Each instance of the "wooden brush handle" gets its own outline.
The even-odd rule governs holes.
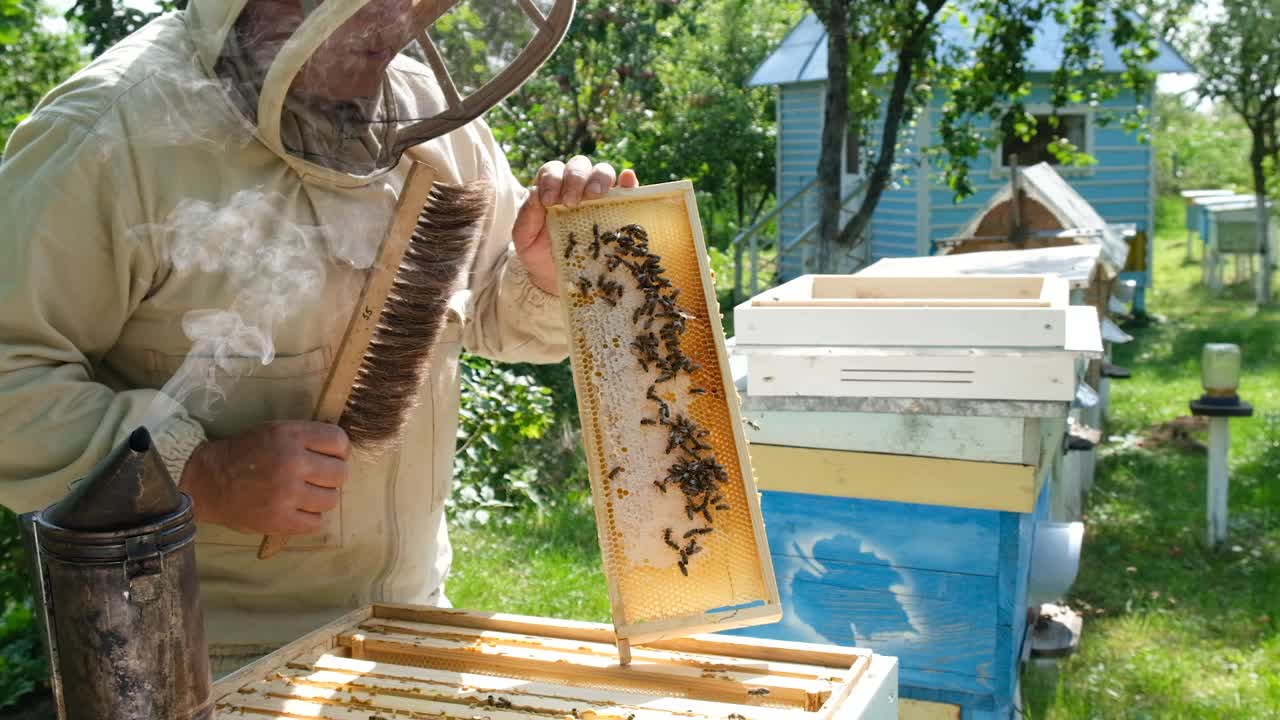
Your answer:
[[[393,218],[370,271],[322,390],[314,415],[316,421],[336,424],[341,419],[361,364],[366,353],[415,228],[428,200],[436,174],[427,164],[413,161],[399,196]],[[258,559],[270,559],[287,544],[287,535],[266,535],[259,546]]]

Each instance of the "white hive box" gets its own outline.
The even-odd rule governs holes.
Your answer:
[[[1095,308],[1069,305],[1069,284],[1065,279],[1044,276],[970,275],[961,277],[804,276],[752,298],[735,309],[736,350],[747,358],[749,394],[759,396],[894,397],[1007,400],[1069,401],[1075,396],[1079,356],[1101,356],[1102,345]]]

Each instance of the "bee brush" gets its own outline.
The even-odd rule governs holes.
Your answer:
[[[424,163],[413,162],[402,188],[388,231],[381,245],[321,393],[313,419],[336,424],[345,429],[354,446],[377,451],[395,443],[417,396],[432,350],[443,324],[449,296],[472,256],[478,230],[487,213],[491,196],[484,181],[458,186],[434,184],[434,171]],[[286,535],[265,536],[257,553],[260,559],[272,558],[287,542]]]

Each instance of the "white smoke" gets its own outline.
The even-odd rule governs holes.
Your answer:
[[[182,321],[183,332],[193,345],[183,364],[166,383],[143,424],[152,425],[174,411],[174,401],[195,417],[211,419],[240,375],[252,367],[247,358],[266,366],[275,358],[275,334],[301,309],[315,304],[325,284],[327,255],[324,236],[317,227],[301,226],[285,220],[282,196],[250,190],[237,192],[222,206],[194,199],[180,203],[163,223],[135,228],[134,233],[146,233],[166,249],[174,273],[169,282],[194,282],[193,275],[208,274],[211,281],[197,284],[210,290],[215,301],[219,293],[226,293],[229,305],[188,311]]]

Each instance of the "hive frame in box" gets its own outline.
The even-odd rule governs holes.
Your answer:
[[[620,655],[625,663],[629,645],[714,630],[774,622],[781,618],[781,607],[750,462],[692,184],[686,181],[628,189],[615,189],[601,199],[583,202],[577,208],[553,207],[548,218],[567,326],[571,334],[571,355],[606,576]],[[640,496],[627,500],[638,487],[652,494],[653,517],[665,512],[666,492],[658,496],[648,481],[631,480],[630,467],[616,481],[610,468],[623,467],[614,437],[620,432],[607,422],[627,415],[617,408],[635,407],[614,400],[612,415],[604,395],[634,393],[633,402],[644,403],[637,389],[649,382],[636,368],[625,369],[617,351],[598,352],[607,333],[634,326],[628,303],[639,307],[643,292],[626,287],[608,309],[575,284],[598,277],[602,254],[585,251],[593,232],[619,228],[623,223],[650,223],[648,243],[668,269],[684,299],[679,304],[692,307],[689,326],[701,333],[692,353],[700,368],[696,379],[704,394],[696,399],[663,389],[675,415],[684,401],[690,417],[714,415],[720,444],[712,449],[731,477],[724,487],[728,515],[736,508],[747,516],[730,516],[731,528],[707,536],[707,551],[696,562],[713,558],[720,579],[707,577],[690,555],[687,579],[676,573],[674,560],[664,569],[644,558],[636,542],[664,543],[659,532],[651,538],[626,537],[614,528],[614,507],[630,523]],[[635,609],[644,604],[635,599],[646,592],[665,592],[673,597],[680,582],[701,583],[691,591],[703,604],[660,614]],[[631,357],[616,335],[612,346]],[[638,467],[643,447],[628,457]],[[732,453],[724,452],[727,441],[733,443]]]
[[[505,720],[563,716],[647,720],[709,720],[737,716],[745,720],[886,720],[897,717],[897,660],[860,649],[714,635],[669,639],[636,648],[636,661],[626,668],[610,659],[613,632],[606,624],[394,604],[374,604],[352,612],[216,682],[212,694],[221,717],[322,717],[334,720],[365,720],[371,716],[400,715]]]
[[[761,345],[908,346],[921,344],[922,337],[932,347],[1026,347],[1061,348],[1068,338],[1066,309],[1069,305],[1069,286],[1065,280],[1040,276],[1006,275],[974,275],[940,278],[805,275],[756,296],[734,308],[737,345]],[[852,311],[857,311],[858,323],[847,322]]]

